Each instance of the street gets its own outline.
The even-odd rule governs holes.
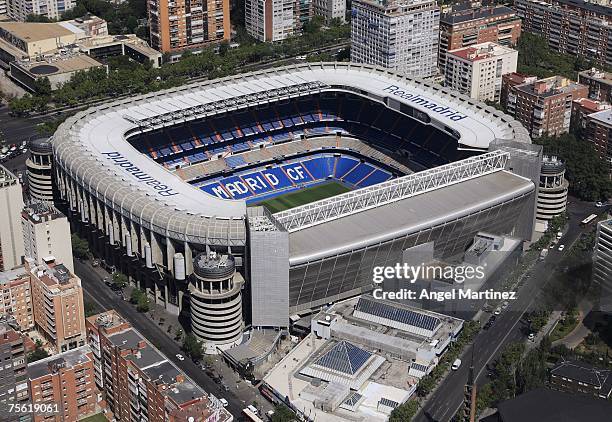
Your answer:
[[[463,402],[463,390],[468,378],[472,349],[474,350],[474,373],[477,384],[481,385],[486,382],[486,377],[482,376],[486,369],[487,364],[491,363],[506,346],[514,342],[525,340],[525,333],[522,329],[523,325],[520,320],[536,301],[540,290],[552,276],[563,256],[582,233],[593,228],[581,228],[579,222],[591,213],[603,211],[594,207],[592,203],[579,202],[573,199],[573,203],[567,207],[570,219],[567,231],[559,242],[566,245],[564,252],[560,252],[555,248],[551,250],[545,261],[537,263],[531,271],[531,275],[519,290],[517,299],[511,302],[508,308],[499,315],[492,327],[487,330],[482,330],[476,337],[472,345],[466,348],[462,359],[464,363],[458,370],[450,372],[413,420],[419,422],[448,422],[460,408]]]
[[[243,408],[252,402],[246,403],[238,398],[234,391],[235,387],[230,384],[230,391],[224,391],[211,378],[207,376],[201,368],[188,359],[180,361],[176,358],[176,354],[185,354],[176,343],[160,328],[144,314],[138,312],[129,302],[121,300],[114,292],[104,284],[102,279],[88,263],[75,260],[75,273],[81,278],[85,301],[92,302],[99,308],[103,310],[115,309],[121,315],[138,331],[165,355],[167,359],[172,361],[203,389],[219,398],[225,398],[229,403],[227,408],[236,418],[240,417]],[[249,388],[254,389],[252,386],[246,387],[247,381],[240,383],[241,389]],[[264,403],[263,397],[259,402]]]

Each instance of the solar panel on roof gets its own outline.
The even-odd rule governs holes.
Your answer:
[[[367,299],[362,297],[359,300],[356,306],[356,310],[369,314],[420,328],[432,331],[441,323],[439,318],[386,304]]]
[[[399,403],[395,401],[382,397],[379,402],[380,405],[386,406],[391,408],[395,408],[399,406]]]
[[[349,406],[355,406],[363,396],[357,392],[355,392],[347,398],[343,403]]]
[[[346,341],[343,341],[338,343],[331,349],[317,360],[315,364],[329,369],[353,375],[367,362],[371,355],[372,354]]]

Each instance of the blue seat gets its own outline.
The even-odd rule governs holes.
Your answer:
[[[296,184],[304,183],[308,182],[313,181],[312,177],[309,174],[307,170],[305,170],[301,163],[292,163],[281,166],[284,170],[288,177]]]
[[[272,167],[267,169],[261,170],[260,172],[274,189],[281,189],[293,186],[293,184],[282,170],[278,167]]]
[[[359,183],[356,185],[359,187],[365,187],[370,186],[381,183],[388,180],[392,177],[389,173],[380,169],[376,169],[374,172],[369,175]]]
[[[343,176],[349,171],[360,163],[355,159],[342,156],[337,159],[335,174],[336,179],[342,179]]]
[[[351,184],[355,185],[364,178],[376,169],[369,164],[365,163],[361,163],[343,177],[343,180]]]

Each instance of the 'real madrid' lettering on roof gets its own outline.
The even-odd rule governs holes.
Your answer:
[[[465,119],[467,116],[456,111],[447,106],[442,106],[429,99],[418,94],[413,94],[403,90],[398,86],[390,85],[382,90],[402,99],[412,102],[432,111],[448,118],[453,121],[459,121]]]
[[[115,165],[122,168],[126,172],[128,173],[138,181],[152,187],[158,195],[166,197],[173,196],[179,194],[171,189],[171,188],[150,176],[124,157],[120,152],[114,151],[109,152],[102,152],[103,155]]]

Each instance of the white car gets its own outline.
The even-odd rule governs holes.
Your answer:
[[[462,362],[461,361],[460,359],[456,359],[453,363],[451,367],[452,370],[456,370],[460,367]]]
[[[222,406],[227,407],[228,405],[228,401],[224,398],[220,398],[219,401],[224,405]]]
[[[565,246],[566,245],[562,244],[558,247],[558,251],[563,251],[565,247]]]
[[[184,361],[185,358],[180,354],[176,354],[176,358],[180,361]]]
[[[250,411],[256,415],[258,414],[258,409],[252,405],[248,405],[247,407]]]
[[[508,301],[504,301],[502,304],[501,308],[504,309],[505,309],[509,306],[509,302]]]
[[[599,207],[603,207],[605,205],[601,202],[600,201],[596,202],[595,206],[599,208]]]
[[[500,315],[501,313],[501,308],[499,307],[494,311],[494,315]]]
[[[534,341],[535,338],[535,334],[534,333],[530,333],[528,337],[529,342],[530,341]]]

